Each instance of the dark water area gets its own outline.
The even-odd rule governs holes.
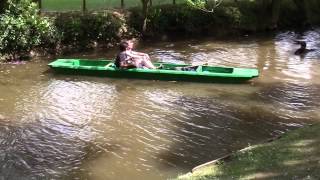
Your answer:
[[[246,37],[224,40],[210,39],[197,39],[139,43],[138,50],[149,53],[152,59],[176,63],[209,64],[213,65],[258,68],[261,76],[246,84],[213,84],[117,79],[81,76],[70,76],[54,74],[48,70],[47,64],[54,58],[38,58],[24,64],[0,64],[0,179],[167,179],[189,171],[196,166],[250,145],[263,142],[270,138],[300,127],[320,121],[319,107],[320,103],[320,30],[313,30],[299,34],[292,32],[285,32],[266,37]],[[116,53],[115,49],[80,53],[62,57],[101,58],[113,58]],[[307,47],[315,50],[303,56],[295,56],[294,52],[299,46],[293,43],[297,38],[307,41]]]

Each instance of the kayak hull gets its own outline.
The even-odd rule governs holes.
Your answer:
[[[99,76],[104,77],[121,78],[136,79],[157,80],[176,81],[188,81],[195,82],[216,83],[216,82],[223,83],[236,83],[245,82],[253,78],[258,77],[259,73],[257,69],[239,68],[224,67],[204,66],[192,66],[196,67],[190,71],[177,70],[175,69],[189,67],[191,66],[186,64],[159,63],[155,63],[156,67],[161,65],[164,69],[130,69],[126,70],[115,68],[113,63],[109,60],[95,60],[73,59],[59,59],[49,64],[49,65],[55,72],[64,74],[79,75]]]

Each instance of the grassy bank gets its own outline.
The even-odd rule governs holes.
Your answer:
[[[190,179],[194,180],[229,179],[320,179],[320,124],[319,124],[299,129],[285,134],[282,138],[269,143],[253,146],[243,151],[236,153],[229,159],[225,161],[219,161],[213,164],[199,169],[185,175],[180,176],[176,179],[183,180],[188,180]]]
[[[57,3],[57,0],[42,0],[42,10],[45,11],[57,11],[82,10],[82,6],[83,2],[82,0],[59,0],[59,3]],[[121,0],[87,0],[86,3],[88,10],[99,10],[104,9],[117,8],[121,7]],[[139,0],[124,0],[124,4],[126,8],[132,7],[136,7],[141,6],[141,1]],[[174,2],[171,0],[153,0],[152,3],[154,6],[166,4],[171,4]],[[176,0],[177,4],[181,3],[185,3],[185,0]]]

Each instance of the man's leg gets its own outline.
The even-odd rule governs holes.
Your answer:
[[[144,66],[145,66],[150,69],[156,69],[156,68],[152,63],[150,60],[149,56],[147,55],[143,57],[143,62]]]
[[[148,54],[144,54],[143,58],[143,62],[146,67],[152,69],[156,69],[156,68],[152,63]]]

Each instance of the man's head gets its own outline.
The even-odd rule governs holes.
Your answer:
[[[128,49],[130,50],[133,49],[134,43],[132,40],[128,40],[126,41],[128,45]]]
[[[119,46],[119,50],[122,52],[123,51],[125,51],[129,49],[129,45],[127,41],[124,41],[120,42]]]

